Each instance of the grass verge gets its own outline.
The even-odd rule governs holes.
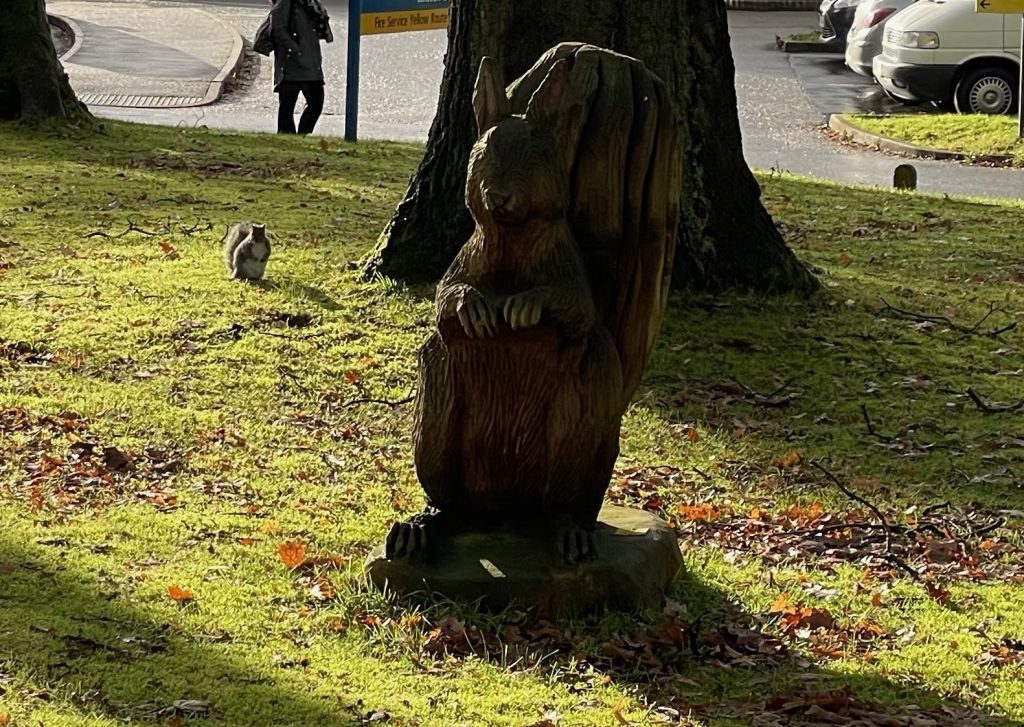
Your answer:
[[[1024,143],[1018,137],[1018,126],[1016,118],[998,115],[923,114],[902,114],[889,116],[850,115],[846,117],[858,126],[868,131],[919,146],[957,152],[980,158],[993,156],[1008,157],[1014,166],[1024,166]]]
[[[824,292],[812,299],[676,296],[642,390],[627,415],[611,500],[663,513],[677,527],[687,566],[662,613],[543,624],[518,611],[487,615],[465,604],[397,605],[364,586],[360,561],[393,522],[422,506],[409,452],[415,351],[431,323],[430,290],[361,280],[351,264],[370,249],[422,152],[413,145],[329,142],[108,123],[106,134],[79,138],[0,129],[0,308],[0,725],[66,727],[199,721],[220,725],[600,725],[1024,724],[1024,594],[1021,552],[1024,453],[1020,409],[1024,273],[1018,205],[849,188],[789,177],[762,176],[766,203],[795,250],[823,278]],[[217,243],[226,225],[239,219],[266,220],[279,239],[264,284],[228,282]]]

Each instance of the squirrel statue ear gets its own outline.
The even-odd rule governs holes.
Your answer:
[[[511,115],[511,106],[505,90],[505,84],[502,70],[497,60],[486,55],[481,61],[473,92],[472,102],[479,133],[481,134],[500,120]]]
[[[553,64],[538,88],[531,97],[527,107],[527,120],[538,120],[542,118],[556,116],[564,110],[564,103],[567,98],[569,89],[570,71],[568,59],[561,59]]]
[[[527,107],[526,118],[532,121],[554,119],[556,133],[570,169],[573,165],[580,137],[599,83],[599,57],[593,53],[578,52],[574,55],[571,70],[569,58],[559,59],[551,66],[540,85],[532,95]]]

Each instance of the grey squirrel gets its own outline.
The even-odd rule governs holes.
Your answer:
[[[271,251],[271,237],[264,224],[253,222],[238,222],[230,227],[222,239],[225,263],[231,279],[259,280],[263,277]]]

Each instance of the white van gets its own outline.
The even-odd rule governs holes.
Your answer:
[[[872,65],[873,76],[889,96],[909,102],[936,102],[943,106],[953,105],[960,113],[1012,113],[1016,111],[1020,72],[1021,15],[975,13],[976,0],[920,0],[890,18],[887,24],[881,54],[874,57]]]

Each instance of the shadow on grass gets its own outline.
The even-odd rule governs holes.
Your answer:
[[[99,583],[65,568],[50,550],[13,541],[8,534],[0,537],[0,684],[17,703],[31,706],[37,699],[52,702],[54,710],[75,710],[80,718],[98,714],[129,723],[167,720],[172,717],[209,716],[217,723],[243,726],[276,725],[349,727],[360,724],[359,707],[333,700],[330,705],[274,682],[270,667],[248,662],[245,646],[228,646],[194,633],[180,632],[174,625],[153,620],[118,596],[104,593]],[[33,680],[36,691],[18,693],[15,686],[23,675]],[[202,704],[214,690],[220,697],[206,707]],[[174,705],[177,700],[200,700],[196,703]]]
[[[510,672],[529,670],[550,675],[585,700],[589,689],[612,682],[649,709],[648,719],[638,724],[690,725],[687,716],[699,717],[710,725],[742,725],[752,727],[827,727],[832,724],[853,727],[1024,727],[1024,723],[997,716],[976,707],[953,701],[927,689],[898,683],[879,674],[843,672],[815,666],[781,642],[757,615],[745,613],[722,592],[684,572],[672,584],[670,607],[661,615],[612,614],[556,624],[536,622],[512,610],[491,617],[473,607],[447,603],[426,603],[432,631],[415,643],[413,661],[430,673],[451,658],[481,659]],[[540,722],[536,725],[547,727],[556,722]]]
[[[280,292],[296,303],[303,303],[312,302],[327,311],[337,311],[342,309],[341,305],[322,290],[292,277],[287,275],[274,274],[267,279],[253,281],[253,285],[267,291],[275,290]]]
[[[718,434],[763,473],[773,470],[770,463],[796,449],[804,460],[821,459],[835,463],[842,478],[860,479],[881,504],[932,504],[948,500],[955,504],[1024,509],[1019,475],[1024,459],[1013,432],[1013,415],[981,412],[965,392],[980,380],[994,401],[1016,400],[1013,377],[995,373],[1005,365],[992,351],[1013,342],[1006,338],[924,329],[916,321],[881,308],[885,287],[866,285],[839,293],[857,297],[840,301],[823,294],[809,300],[737,298],[675,300],[668,310],[659,345],[645,375],[649,410],[666,421],[696,425]],[[788,482],[786,474],[773,469],[778,480]]]

